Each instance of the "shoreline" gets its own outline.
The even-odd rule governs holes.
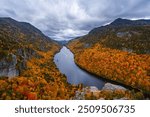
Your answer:
[[[67,47],[74,55],[74,61],[77,66],[81,69],[92,75],[96,76],[98,79],[102,79],[103,81],[107,83],[108,82],[113,84],[122,86],[130,90],[134,90],[136,92],[142,92],[145,98],[150,98],[150,94],[149,93],[144,91],[140,89],[138,89],[134,87],[127,85],[118,81],[115,81],[105,77],[103,77],[91,72],[88,70],[84,68],[77,63],[75,53],[73,53],[71,49],[67,46]]]

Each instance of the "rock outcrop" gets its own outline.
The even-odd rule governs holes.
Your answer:
[[[91,92],[93,96],[97,97],[99,95],[100,91],[97,87],[93,86],[89,86],[91,87],[86,87],[84,88],[80,91],[76,91],[76,93],[74,99],[77,100],[85,100],[85,95],[91,94]]]
[[[115,85],[110,83],[106,83],[102,89],[103,90],[109,90],[114,91],[119,89],[120,90],[127,90],[127,89],[119,85]]]
[[[0,18],[0,77],[7,77],[12,78],[21,74],[23,70],[27,68],[26,62],[33,57],[37,58],[41,58],[43,56],[41,56],[36,52],[39,51],[46,52],[50,50],[53,45],[59,46],[58,45],[58,44],[50,38],[46,36],[38,29],[32,25],[28,23],[24,22],[19,22],[11,18]]]
[[[19,75],[19,73],[17,69],[16,68],[17,63],[17,59],[16,55],[12,54],[10,54],[1,60],[0,61],[0,77],[5,77],[12,78]]]

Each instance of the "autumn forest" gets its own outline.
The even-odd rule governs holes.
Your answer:
[[[95,99],[93,100],[102,99],[149,99],[150,95],[150,20],[138,20],[133,21],[125,19],[120,18],[109,24],[108,25],[96,28],[90,31],[87,35],[73,39],[66,44],[59,43],[44,35],[41,31],[30,24],[23,22],[19,22],[13,19],[9,18],[0,18],[0,100],[63,100],[84,99],[88,100]],[[72,84],[68,83],[66,74],[61,73],[54,62],[54,58],[55,54],[59,52],[64,45],[69,49],[70,49],[74,55],[75,62],[81,69],[86,71],[89,73],[94,75],[98,78],[102,78],[106,83],[102,89],[98,89],[92,90],[87,86],[82,85],[84,84]],[[106,82],[112,83],[111,88],[109,89]],[[119,87],[119,85],[126,88],[114,88],[112,91],[112,87]]]

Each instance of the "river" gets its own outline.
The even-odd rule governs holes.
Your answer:
[[[78,84],[82,83],[85,86],[95,86],[99,89],[100,89],[104,86],[105,82],[101,79],[97,77],[92,75],[81,69],[75,64],[74,60],[74,56],[72,52],[67,48],[64,45],[63,47],[54,57],[54,61],[57,67],[60,71],[62,73],[66,75],[67,79],[68,82],[72,84]]]

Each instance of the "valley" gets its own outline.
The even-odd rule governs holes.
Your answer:
[[[75,91],[80,90],[81,87],[73,86],[66,82],[66,77],[60,73],[53,61],[54,55],[60,50],[61,46],[55,41],[46,36],[40,31],[38,29],[27,23],[19,22],[14,20],[10,18],[1,18],[0,21],[0,77],[0,99],[7,100],[16,100],[20,99],[27,100],[39,100],[62,99],[70,99],[75,95]]]

